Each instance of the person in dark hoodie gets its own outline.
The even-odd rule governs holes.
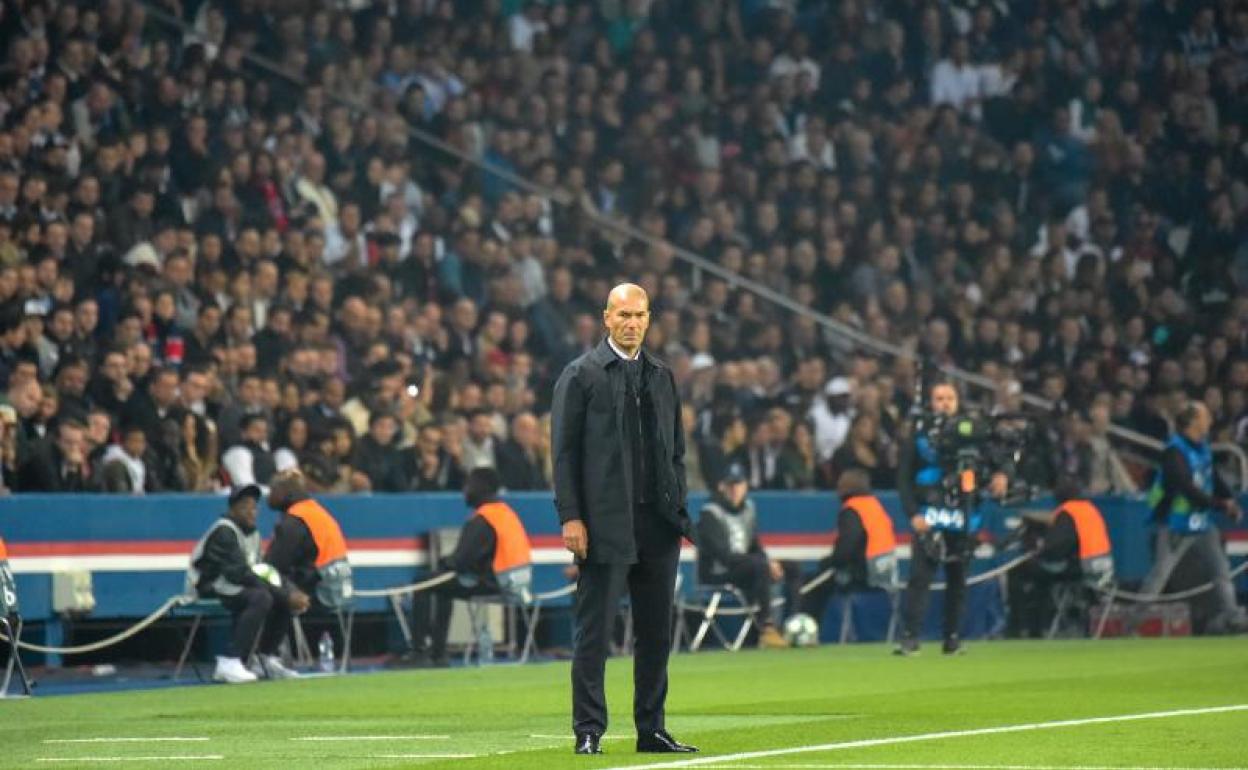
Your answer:
[[[290,623],[291,614],[307,611],[309,597],[295,586],[283,584],[278,573],[260,561],[260,536],[256,528],[257,505],[262,493],[258,485],[250,484],[238,488],[230,495],[227,513],[215,521],[193,549],[186,579],[187,593],[203,598],[217,598],[232,615],[234,623],[230,654],[217,659],[213,680],[230,684],[252,682],[259,678],[292,678],[298,675],[284,666],[276,653]],[[244,663],[252,657],[253,650],[257,657],[249,666]]]
[[[398,447],[400,426],[396,417],[390,411],[375,411],[369,417],[369,432],[361,437],[357,443],[352,461],[353,468],[367,476],[373,492],[398,492],[407,490],[408,482],[405,471],[404,454]]]

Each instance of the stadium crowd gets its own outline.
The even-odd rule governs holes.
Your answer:
[[[1131,483],[1106,439],[1111,423],[1163,439],[1184,400],[1202,399],[1213,413],[1215,439],[1245,443],[1248,419],[1248,5],[1241,1],[764,0],[457,0],[237,0],[100,1],[4,0],[0,13],[0,370],[3,484],[12,491],[202,491],[266,480],[294,465],[332,491],[458,490],[469,469],[494,464],[509,490],[549,487],[549,390],[563,365],[598,342],[607,290],[623,279],[644,285],[653,301],[649,345],[672,365],[685,399],[691,490],[712,487],[731,462],[743,463],[753,488],[833,487],[846,468],[864,469],[877,489],[895,485],[896,431],[913,394],[915,365],[877,357],[676,258],[667,240],[866,332],[1000,382],[994,408],[1013,410],[1023,389],[1060,404],[1046,428],[1051,467],[1100,492]],[[650,240],[626,240],[594,224],[597,216],[629,221]],[[517,185],[510,173],[560,191],[561,203]],[[276,61],[295,81],[256,64],[253,54]],[[445,142],[439,150],[409,129]]]

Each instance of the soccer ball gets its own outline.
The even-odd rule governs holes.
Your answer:
[[[791,616],[784,621],[783,628],[783,635],[786,641],[793,647],[809,647],[818,645],[819,635],[818,623],[808,614],[800,613]]]
[[[261,562],[252,566],[253,572],[261,579],[269,583],[275,587],[280,588],[282,583],[281,577],[277,570],[270,564]]]

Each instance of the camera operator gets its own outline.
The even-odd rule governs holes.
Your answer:
[[[903,507],[917,536],[912,546],[911,573],[905,598],[903,638],[895,654],[912,655],[919,651],[918,637],[927,606],[933,575],[943,563],[947,585],[945,597],[943,628],[945,655],[962,652],[958,632],[966,588],[966,571],[981,521],[978,509],[979,477],[981,472],[990,477],[989,494],[1001,499],[1008,490],[1008,478],[1000,456],[993,457],[987,450],[988,435],[979,419],[959,416],[959,393],[951,382],[938,382],[930,388],[928,413],[910,425],[909,435],[903,437],[897,485]]]

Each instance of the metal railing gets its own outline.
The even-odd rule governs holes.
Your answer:
[[[776,306],[797,315],[808,317],[832,335],[873,353],[906,359],[921,365],[921,357],[912,349],[881,339],[798,302],[773,288],[730,270],[703,256],[669,241],[652,236],[628,222],[583,206],[567,191],[561,188],[549,188],[462,150],[407,122],[408,135],[421,143],[500,178],[520,189],[540,196],[558,205],[568,207],[578,206],[583,216],[599,229],[627,239],[666,249],[695,268],[722,279],[731,287],[745,289]],[[299,86],[310,85],[301,74],[289,71],[279,63],[253,52],[244,52],[244,58],[256,67]],[[955,367],[941,367],[941,373],[967,386],[994,392],[1000,385],[989,378]],[[1112,424],[1107,431],[1114,439],[1149,450],[1160,451],[1164,445],[1149,436]],[[177,29],[185,36],[197,37],[198,33],[183,20],[144,0],[135,0],[146,9],[150,17]],[[369,105],[361,97],[326,91],[326,99],[333,103],[381,119],[389,117]],[[1248,455],[1237,445],[1223,443],[1214,446],[1214,451],[1232,454],[1239,467],[1240,491],[1248,491]],[[1054,403],[1035,394],[1023,393],[1020,398],[1024,404],[1047,411],[1055,409]]]

